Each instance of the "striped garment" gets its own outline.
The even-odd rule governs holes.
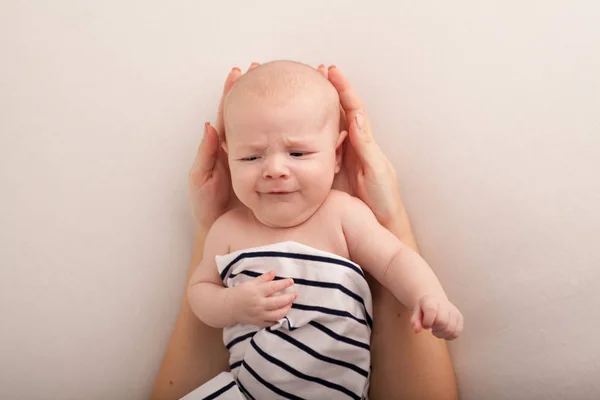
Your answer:
[[[293,278],[295,283],[289,290],[300,293],[287,316],[268,329],[242,324],[225,328],[223,334],[224,342],[230,353],[230,372],[224,372],[186,396],[184,400],[211,399],[231,400],[254,399],[260,400],[277,399],[367,399],[370,367],[370,344],[372,305],[370,290],[360,266],[342,257],[292,241],[288,241],[239,251],[216,257],[218,270],[226,287],[234,287],[271,270],[275,271],[276,279]]]

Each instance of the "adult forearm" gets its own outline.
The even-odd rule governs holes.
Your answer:
[[[394,400],[409,399],[432,400],[458,400],[458,393],[456,379],[446,342],[435,338],[428,330],[415,335],[410,321],[412,312],[400,303],[393,294],[374,279],[370,279],[374,305],[374,322],[371,346],[372,358],[372,372],[370,394],[371,400]],[[385,226],[406,245],[419,252],[410,222],[404,207],[400,204],[395,217]]]
[[[208,229],[198,226],[196,232],[194,246],[185,287],[185,292],[181,302],[179,314],[159,371],[156,377],[152,394],[152,399],[161,400],[179,399],[218,374],[228,369],[228,354],[222,341],[222,330],[209,327],[197,318],[192,311],[188,300],[187,289],[189,280],[202,259],[205,236]]]

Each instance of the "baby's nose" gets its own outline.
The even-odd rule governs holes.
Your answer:
[[[282,159],[282,157],[274,156],[269,158],[265,164],[265,168],[262,176],[266,179],[275,179],[284,178],[289,176],[289,170],[285,164],[285,160]]]

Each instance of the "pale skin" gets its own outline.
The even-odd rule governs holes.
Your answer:
[[[371,287],[374,306],[374,323],[371,342],[372,368],[370,399],[425,399],[456,400],[458,396],[455,377],[446,344],[427,332],[415,334],[410,322],[412,313],[397,300],[388,290],[367,275]],[[337,89],[343,109],[342,118],[347,124],[349,141],[344,142],[344,156],[340,173],[335,176],[334,187],[360,197],[371,209],[380,223],[413,250],[419,251],[398,189],[396,173],[375,142],[362,103],[339,68],[321,66],[317,68]],[[181,304],[181,309],[162,364],[155,381],[152,399],[178,399],[228,368],[228,354],[222,342],[222,330],[211,328],[193,315],[186,295]],[[200,146],[189,176],[190,197],[196,223],[196,238],[188,276],[188,280],[201,262],[204,244],[208,229],[219,216],[236,205],[238,201],[231,188],[226,154],[219,147],[218,132],[225,132],[220,112],[215,127],[207,123],[205,137]],[[235,67],[228,75],[224,87],[224,95],[243,73]],[[249,70],[259,65],[254,63]]]
[[[274,274],[270,272],[234,288],[224,288],[217,271],[213,257],[229,252],[270,244],[276,241],[294,241],[353,260],[360,265],[368,266],[368,272],[410,309],[414,310],[411,320],[415,332],[425,329],[432,329],[434,336],[451,341],[459,336],[463,327],[462,315],[448,300],[439,282],[425,261],[415,252],[403,244],[391,233],[379,224],[371,211],[363,202],[340,191],[332,190],[325,201],[309,219],[292,227],[273,229],[259,222],[250,211],[239,208],[229,212],[215,222],[206,239],[204,261],[192,277],[189,293],[192,310],[207,324],[216,328],[221,328],[239,323],[267,326],[286,316],[297,297],[297,293],[275,294],[293,286],[293,279],[273,281]]]
[[[329,82],[311,68],[288,62],[267,63],[250,74],[233,89],[226,103],[227,139],[222,142],[228,157],[234,191],[245,207],[241,206],[219,218],[208,233],[203,261],[192,277],[188,293],[192,310],[205,323],[218,329],[238,323],[266,326],[286,316],[296,298],[296,293],[277,294],[293,285],[293,280],[273,281],[273,273],[268,273],[237,287],[224,288],[214,261],[215,256],[238,250],[289,240],[294,241],[350,259],[358,263],[414,313],[411,320],[415,332],[430,328],[436,337],[453,341],[463,330],[463,315],[448,299],[433,271],[422,258],[381,225],[363,201],[331,188],[334,177],[341,169],[342,144],[347,135],[346,131],[339,131],[338,94]],[[310,90],[274,105],[274,100],[246,94],[254,81],[261,82],[261,73],[273,75],[287,73],[305,81]],[[322,104],[330,97],[333,107],[328,108]],[[279,84],[288,84],[282,77]]]

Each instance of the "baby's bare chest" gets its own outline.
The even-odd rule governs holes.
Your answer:
[[[342,227],[341,219],[336,214],[319,211],[307,221],[297,226],[283,229],[266,227],[255,223],[241,213],[236,217],[235,227],[230,230],[229,243],[230,252],[286,241],[294,241],[314,248],[332,253],[349,259],[349,253]]]

